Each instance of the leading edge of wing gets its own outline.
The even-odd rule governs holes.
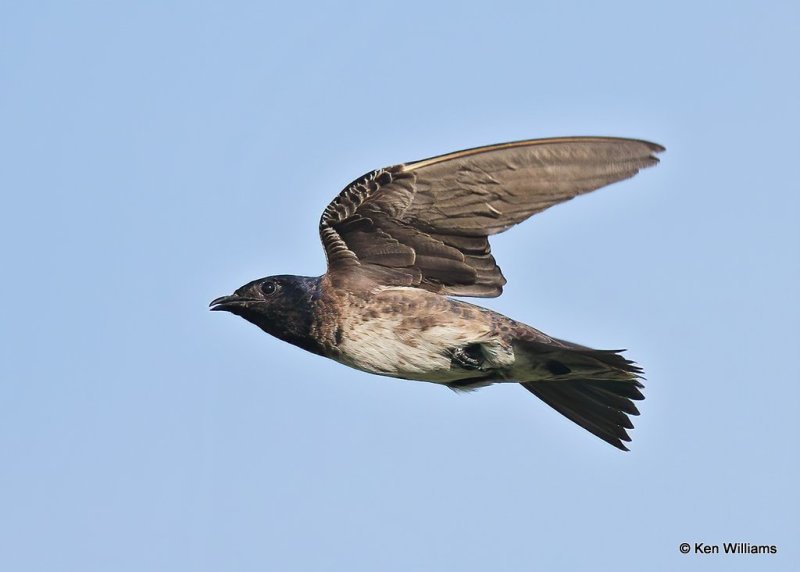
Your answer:
[[[532,139],[515,141],[485,146],[474,147],[403,164],[404,171],[414,171],[435,164],[488,152],[513,148],[539,145],[588,142],[616,142],[637,143],[646,146],[651,152],[650,158],[657,164],[660,160],[654,155],[666,151],[664,146],[645,140],[632,138],[601,136],[572,136],[563,137]]]

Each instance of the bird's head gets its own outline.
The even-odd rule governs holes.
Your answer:
[[[238,288],[232,295],[219,297],[213,300],[210,305],[211,311],[226,311],[242,317],[271,335],[315,353],[321,353],[318,345],[311,335],[315,302],[319,298],[320,278],[285,275],[278,275],[255,280]]]

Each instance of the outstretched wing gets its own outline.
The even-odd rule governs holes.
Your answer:
[[[320,222],[320,233],[331,273],[357,266],[386,285],[414,286],[448,295],[493,297],[501,294],[505,280],[490,251],[488,236],[502,232],[551,206],[612,183],[632,177],[641,169],[655,165],[659,160],[653,155],[664,150],[660,145],[640,140],[598,137],[576,137],[521,141],[465,150],[416,162],[375,170],[352,182],[325,209]]]

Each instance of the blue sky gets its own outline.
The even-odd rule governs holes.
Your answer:
[[[5,2],[0,9],[0,260],[0,456],[0,569],[17,571],[266,570],[790,570],[800,565],[798,488],[800,277],[798,207],[800,9],[793,2],[549,3],[271,4],[239,2]],[[647,391],[630,453],[623,454],[574,426],[517,386],[494,387],[464,396],[430,385],[368,376],[276,341],[236,317],[206,311],[209,301],[252,279],[275,273],[321,274],[325,263],[316,232],[319,213],[344,184],[372,168],[483,144],[557,135],[616,135],[650,139],[668,147],[660,165],[630,180],[553,209],[493,240],[493,250],[509,282],[503,297],[481,303],[560,337],[601,348],[623,348],[647,370]],[[680,555],[683,542],[776,544],[779,554],[767,556]]]

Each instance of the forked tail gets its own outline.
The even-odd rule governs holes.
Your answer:
[[[622,450],[629,450],[623,443],[631,440],[626,430],[634,428],[628,415],[639,415],[633,400],[643,400],[641,377],[642,370],[633,362],[620,355],[621,351],[597,350],[559,341],[558,346],[539,342],[522,341],[515,344],[517,350],[527,354],[533,367],[535,381],[521,381],[521,385],[561,414],[608,443]]]

